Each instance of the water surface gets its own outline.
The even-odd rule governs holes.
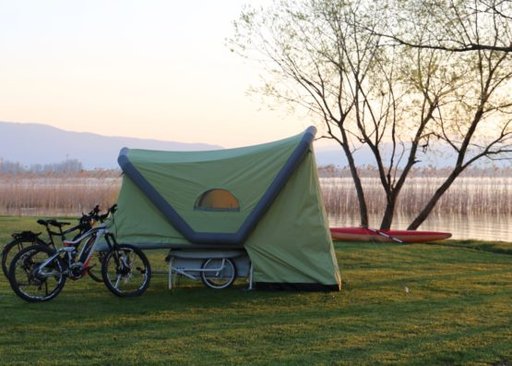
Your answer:
[[[453,239],[465,240],[470,239],[494,241],[503,241],[512,242],[512,216],[508,215],[481,215],[477,216],[471,215],[434,215],[430,217],[420,226],[419,230],[429,230],[436,231],[451,232]],[[357,217],[329,217],[330,226],[359,226],[359,221]],[[395,229],[406,229],[412,218],[404,216],[397,216],[392,227]],[[379,217],[374,216],[369,219],[374,223],[379,223]]]

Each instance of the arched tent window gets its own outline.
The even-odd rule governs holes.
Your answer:
[[[238,199],[230,192],[224,189],[212,189],[205,192],[199,196],[195,203],[194,209],[202,210],[217,211],[239,211],[240,207]]]

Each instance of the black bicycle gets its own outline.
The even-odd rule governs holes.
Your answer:
[[[13,239],[3,247],[1,255],[1,264],[4,275],[8,278],[9,268],[11,262],[16,254],[26,247],[36,245],[40,245],[47,246],[51,248],[56,248],[56,238],[60,238],[61,242],[65,240],[68,235],[74,233],[74,239],[91,229],[95,222],[100,221],[100,209],[98,205],[87,214],[82,214],[82,217],[78,220],[78,224],[71,227],[65,230],[63,228],[71,223],[52,219],[40,219],[36,222],[44,227],[48,238],[44,240],[40,237],[42,233],[38,233],[31,231],[16,232],[11,235]],[[101,274],[98,269],[102,258],[98,258],[96,265],[91,267],[88,273],[92,279],[98,282],[102,282]]]
[[[39,302],[51,300],[57,296],[63,288],[67,278],[76,279],[82,278],[89,270],[90,266],[89,262],[95,252],[101,251],[103,255],[101,266],[102,279],[108,289],[114,294],[121,297],[130,297],[142,295],[149,285],[151,274],[150,264],[144,253],[136,247],[126,244],[118,244],[114,236],[109,230],[107,224],[102,224],[92,228],[73,240],[65,240],[63,247],[57,250],[45,245],[36,245],[24,248],[13,258],[9,270],[10,285],[16,294],[23,299],[30,302]],[[115,205],[108,210],[107,214],[115,212]],[[103,215],[101,220],[106,219]]]

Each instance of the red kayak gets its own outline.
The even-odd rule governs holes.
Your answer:
[[[447,239],[451,237],[451,233],[444,232],[426,231],[402,230],[380,230],[368,228],[354,227],[343,227],[339,228],[330,228],[331,235],[333,240],[344,241],[367,241],[390,242],[417,243],[421,243]]]

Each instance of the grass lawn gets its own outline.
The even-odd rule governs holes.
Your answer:
[[[167,290],[166,275],[154,275],[149,289],[141,298],[117,299],[104,286],[86,278],[79,281],[68,280],[62,294],[48,303],[28,304],[14,295],[5,278],[0,278],[0,365],[311,365],[367,365],[390,364],[419,365],[512,365],[512,244],[450,241],[440,245],[426,244],[420,245],[335,243],[343,280],[343,291],[332,293],[312,293],[245,291],[246,284],[240,281],[233,288],[217,291],[205,288],[199,283],[182,281],[174,291]],[[6,243],[11,231],[29,227],[35,219],[0,217],[0,239]],[[154,269],[165,269],[162,252],[148,252]]]

